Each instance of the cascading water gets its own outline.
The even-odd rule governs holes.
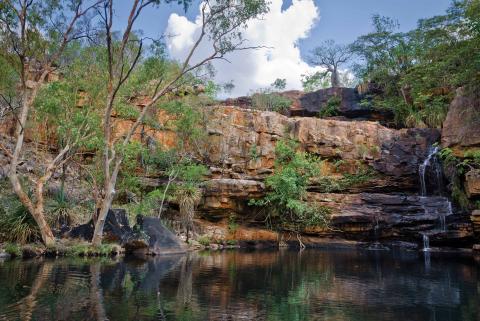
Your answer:
[[[439,146],[433,146],[429,148],[429,152],[426,158],[422,164],[420,164],[419,169],[419,176],[421,188],[421,193],[422,197],[427,195],[426,175],[426,171],[429,166],[431,166],[432,159],[435,159],[435,157],[439,150]],[[441,169],[437,166],[436,162],[434,162],[435,166],[435,170],[437,181],[438,179],[437,183],[440,184],[441,178]]]
[[[426,234],[423,234],[423,249],[421,249],[425,252],[426,252],[430,251],[429,238],[430,237]]]
[[[442,232],[446,232],[447,229],[446,224],[446,217],[451,215],[453,214],[452,203],[448,200],[446,200],[446,213],[440,212],[439,214],[440,228]]]

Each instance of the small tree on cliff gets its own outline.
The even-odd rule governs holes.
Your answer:
[[[88,130],[83,123],[65,140],[54,158],[46,164],[42,172],[37,178],[24,177],[32,182],[33,196],[30,196],[17,170],[24,150],[25,133],[28,127],[29,119],[34,108],[34,104],[43,86],[58,69],[66,50],[71,43],[83,37],[88,24],[84,24],[84,19],[101,1],[74,0],[56,1],[22,0],[17,1],[5,0],[0,3],[0,58],[8,67],[8,78],[3,77],[0,95],[3,104],[7,106],[16,121],[15,145],[12,151],[5,146],[1,146],[4,153],[10,158],[9,177],[13,190],[38,224],[43,242],[47,245],[54,244],[54,236],[45,218],[44,211],[44,188],[56,169],[63,164],[73,155],[72,151],[83,139]]]
[[[202,24],[197,38],[186,57],[174,74],[165,75],[159,72],[149,81],[154,84],[147,94],[148,100],[133,124],[121,139],[115,139],[112,135],[112,113],[119,98],[119,92],[127,90],[126,84],[142,58],[144,40],[135,36],[132,30],[136,21],[144,9],[150,6],[158,5],[161,1],[133,0],[126,26],[119,41],[115,41],[113,32],[114,0],[106,0],[101,11],[101,19],[105,28],[104,32],[108,62],[107,92],[103,119],[104,141],[104,178],[103,199],[96,223],[92,244],[99,245],[102,241],[104,224],[114,196],[117,179],[123,160],[122,150],[127,146],[150,110],[160,99],[182,84],[182,80],[189,74],[213,60],[222,59],[228,53],[236,50],[249,49],[245,46],[240,30],[245,27],[247,22],[267,12],[268,6],[266,0],[230,0],[204,1],[200,7],[201,20]],[[196,54],[200,45],[207,41],[211,44],[212,50],[210,54],[193,61],[192,57]],[[136,42],[138,46],[132,51],[131,42]],[[180,1],[186,3],[189,1]]]
[[[319,66],[325,69],[323,73],[324,76],[330,75],[332,87],[340,87],[340,77],[339,70],[340,66],[344,64],[351,58],[352,54],[349,46],[337,44],[332,40],[327,40],[313,50],[310,59],[310,63],[316,66]]]

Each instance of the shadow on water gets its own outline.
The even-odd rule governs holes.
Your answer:
[[[428,252],[428,259],[423,253],[387,251],[323,250],[273,251],[196,253],[152,258],[147,260],[129,259],[118,260],[104,259],[61,259],[55,260],[11,261],[0,263],[0,320],[244,320],[420,320],[479,320],[480,284],[479,265],[470,257],[448,257]]]

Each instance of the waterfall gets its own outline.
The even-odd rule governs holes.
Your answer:
[[[446,223],[446,217],[451,215],[453,214],[452,203],[448,200],[446,200],[446,213],[442,212],[441,211],[439,215],[440,227],[441,231],[446,232],[447,228]]]
[[[422,234],[423,236],[423,251],[426,252],[430,251],[429,238],[430,237],[426,234]]]
[[[422,164],[420,164],[419,169],[419,174],[421,189],[421,193],[422,197],[427,195],[427,189],[425,176],[427,167],[429,167],[431,163],[433,157],[437,154],[439,150],[439,146],[433,146],[429,148],[429,151],[428,155]],[[440,185],[441,177],[441,171],[438,165],[435,168],[436,177]]]
[[[376,216],[374,217],[375,223],[374,230],[374,234],[376,241],[378,241],[378,237],[379,227],[380,229],[379,224],[379,220],[378,216]]]
[[[440,227],[440,228],[442,232],[446,232],[446,219],[445,215],[441,214],[439,215]]]

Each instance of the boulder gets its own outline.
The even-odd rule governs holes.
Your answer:
[[[480,235],[480,210],[474,210],[471,215],[470,218],[474,228],[476,234]]]
[[[133,231],[129,224],[127,212],[123,209],[112,209],[108,212],[104,227],[104,240],[122,245],[129,241],[134,235]],[[94,230],[94,225],[92,220],[91,220],[85,224],[80,225],[73,228],[69,231],[65,233],[66,237],[83,239],[89,241],[93,238]]]
[[[324,109],[330,99],[337,98],[340,102],[337,109],[339,114],[348,118],[362,118],[367,117],[372,113],[371,109],[360,104],[361,99],[357,91],[353,88],[343,88],[340,87],[336,88],[321,89],[313,92],[306,93],[299,98],[301,108],[300,113],[303,112],[303,114],[298,114],[294,116],[317,116],[320,111]]]
[[[456,95],[449,107],[448,113],[443,125],[442,134],[442,146],[452,148],[461,156],[463,155],[462,151],[471,148],[480,148],[480,96],[476,93],[469,93],[465,88],[460,88],[456,90]]]
[[[364,99],[364,96],[360,94],[357,88],[350,88],[339,87],[335,88],[330,88],[322,89],[312,92],[293,95],[287,92],[281,94],[292,99],[293,103],[290,112],[291,116],[301,116],[316,117],[326,106],[330,99],[335,98],[339,100],[339,104],[337,110],[339,116],[343,116],[345,119],[366,120],[373,120],[388,123],[394,118],[391,112],[379,110],[371,107],[370,101]]]
[[[480,170],[476,169],[478,170],[472,170],[468,172],[465,176],[465,190],[469,198],[480,196]]]
[[[151,217],[144,217],[140,215],[137,218],[137,222],[134,228],[136,235],[129,240],[124,246],[127,253],[138,255],[158,255],[184,253],[186,250],[182,242],[169,230],[164,226],[159,218]]]
[[[379,110],[371,107],[370,102],[365,99],[365,94],[363,91],[359,92],[359,88],[333,87],[310,92],[306,92],[295,90],[280,92],[277,94],[291,100],[289,115],[293,117],[299,116],[304,117],[317,117],[321,111],[325,108],[330,99],[336,98],[340,101],[337,109],[338,115],[343,117],[347,120],[351,119],[360,120],[374,120],[389,123],[393,118],[393,114],[388,111]],[[252,98],[245,96],[225,100],[222,104],[226,106],[234,106],[247,109],[252,108]]]

